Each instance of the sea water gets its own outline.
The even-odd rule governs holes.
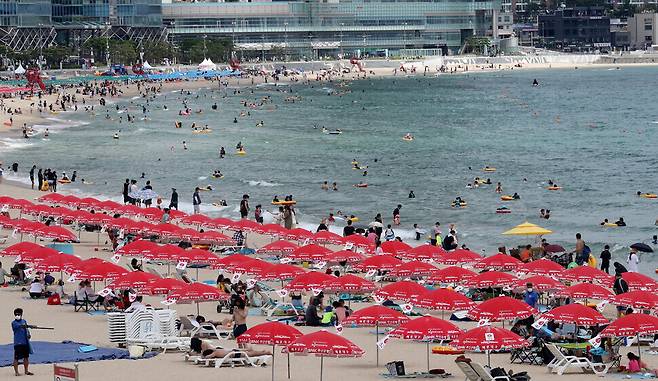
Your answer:
[[[74,170],[93,185],[59,186],[64,190],[119,199],[125,178],[138,179],[141,187],[148,179],[167,205],[171,187],[176,187],[185,206],[190,203],[195,186],[212,185],[215,190],[201,194],[205,214],[236,217],[241,194],[249,194],[251,207],[261,203],[267,211],[277,212],[270,202],[274,196],[293,195],[297,201],[298,220],[311,229],[330,213],[355,214],[366,225],[379,212],[389,224],[396,204],[401,204],[401,225],[393,228],[406,241],[412,240],[414,222],[428,230],[439,220],[446,234],[448,224],[455,223],[460,241],[473,250],[493,253],[498,245],[514,246],[532,242],[532,238],[500,236],[502,232],[527,220],[555,231],[544,238],[572,249],[578,231],[597,256],[604,244],[612,245],[614,260],[625,262],[629,244],[649,241],[657,230],[658,201],[636,197],[636,191],[658,193],[658,147],[657,70],[651,67],[612,69],[603,68],[538,71],[532,70],[373,79],[344,84],[338,81],[313,85],[255,86],[237,90],[208,84],[206,88],[187,93],[165,92],[147,105],[143,98],[120,100],[108,107],[111,120],[105,119],[106,110],[97,105],[95,116],[85,113],[61,113],[56,117],[74,126],[64,129],[51,126],[49,140],[34,139],[27,145],[12,141],[16,149],[0,153],[4,163],[20,162],[24,178],[32,163],[70,173]],[[518,193],[522,199],[503,203],[494,191],[496,182],[502,182],[503,194]],[[606,217],[612,222],[623,216],[628,226],[623,228],[603,228],[598,224]],[[490,178],[493,184],[474,189],[465,188],[475,177]],[[253,109],[242,106],[241,100],[256,101],[269,96],[272,102]],[[643,256],[644,272],[653,274],[656,262],[651,253]],[[213,129],[211,134],[192,134],[191,123]],[[467,208],[454,209],[450,205],[457,195],[468,202]],[[136,116],[137,121],[128,124],[125,112],[117,113],[115,104]],[[321,191],[321,182],[337,183],[338,191]],[[558,191],[546,191],[549,178],[564,188]],[[235,156],[235,145],[241,141],[248,155]],[[552,210],[550,220],[539,219],[540,208]],[[496,207],[510,207],[512,214],[495,214]],[[225,199],[230,206],[220,209],[210,204]],[[324,134],[322,128],[343,130],[341,135]],[[186,103],[193,112],[188,116],[178,116]],[[214,180],[210,175],[219,168],[226,177]],[[353,158],[369,173],[352,169]],[[412,143],[401,139],[406,132],[415,135]],[[219,147],[226,148],[227,158],[219,159]],[[495,173],[484,173],[485,165],[498,168]],[[360,182],[368,183],[367,189],[352,186]],[[142,105],[147,106],[146,120],[142,120]],[[181,121],[184,128],[174,129],[174,121]],[[296,95],[295,103],[284,99]],[[535,77],[541,86],[531,86]],[[120,129],[120,139],[111,138]],[[407,198],[412,189],[417,198]],[[242,110],[251,116],[238,116]],[[333,230],[343,228],[339,221]],[[264,127],[255,127],[262,119]]]

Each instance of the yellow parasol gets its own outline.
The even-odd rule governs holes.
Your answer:
[[[526,221],[523,223],[501,234],[505,235],[540,235],[551,234],[552,231]]]

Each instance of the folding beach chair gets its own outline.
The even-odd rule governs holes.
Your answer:
[[[461,361],[455,361],[458,367],[465,376],[465,381],[480,381],[480,378],[473,368],[471,366],[469,362]]]
[[[478,376],[481,381],[511,381],[510,377],[506,376],[491,376],[490,370],[486,369],[483,365],[475,362],[471,362],[470,365]]]
[[[513,363],[517,362],[521,364],[525,363],[533,365],[543,365],[543,359],[541,356],[541,349],[542,347],[541,342],[539,346],[533,345],[538,339],[535,336],[528,338],[529,346],[516,349],[512,349],[510,352],[511,356],[510,358],[510,362]]]
[[[89,312],[90,310],[97,311],[99,303],[95,301],[90,300],[87,294],[85,292],[83,298],[79,298],[76,290],[73,295],[73,300],[74,312],[78,312],[84,309],[85,312]]]

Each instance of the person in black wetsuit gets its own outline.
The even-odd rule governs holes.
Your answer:
[[[605,245],[603,250],[600,255],[601,263],[601,270],[604,271],[609,274],[609,270],[611,255],[610,250],[609,252],[610,247],[609,245]]]

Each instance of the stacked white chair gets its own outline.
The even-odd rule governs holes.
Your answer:
[[[144,346],[148,350],[160,349],[165,350],[188,350],[190,343],[190,338],[182,338],[177,336],[178,332],[176,328],[176,323],[177,315],[175,310],[156,310],[148,308],[128,313],[116,313],[123,316],[123,340],[121,340],[120,325],[121,327],[121,318],[117,316],[108,317],[108,329],[110,333],[110,340],[113,342]],[[116,341],[112,341],[113,337]]]
[[[108,334],[110,342],[118,345],[122,345],[126,343],[126,314],[119,312],[112,312],[107,314],[108,318]]]

